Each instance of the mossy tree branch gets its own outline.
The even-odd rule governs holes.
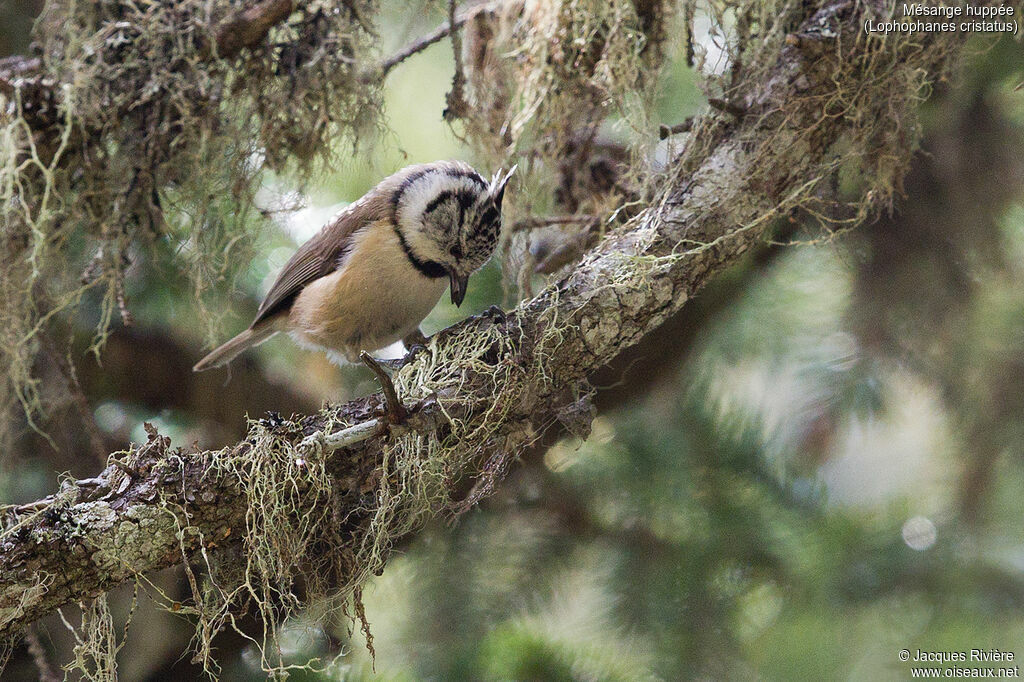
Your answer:
[[[295,0],[264,0],[259,3],[224,19],[213,30],[213,42],[204,51],[204,56],[209,57],[215,53],[222,58],[235,57],[243,48],[255,45],[262,41],[274,26],[284,21],[295,9]],[[0,91],[9,96],[13,96],[17,89],[16,82],[21,79],[32,79],[42,74],[43,62],[40,58],[15,55],[0,59]],[[48,86],[29,94],[38,97],[49,90]]]
[[[239,542],[252,518],[244,489],[246,471],[266,461],[260,445],[268,435],[301,456],[286,463],[297,470],[295,495],[303,495],[301,468],[320,464],[332,479],[333,534],[354,547],[366,546],[379,491],[393,466],[394,444],[412,433],[422,437],[411,441],[445,443],[487,422],[486,434],[471,443],[473,456],[451,459],[452,480],[484,474],[469,502],[487,493],[510,461],[555,421],[585,429],[590,421],[588,376],[674,314],[707,282],[761,239],[774,220],[798,209],[819,205],[822,190],[842,159],[854,158],[864,170],[864,183],[854,204],[867,212],[886,202],[907,167],[914,146],[913,114],[924,76],[944,74],[963,35],[868,38],[860,31],[867,13],[886,10],[853,0],[835,0],[788,19],[800,40],[777,41],[746,57],[726,100],[740,114],[713,111],[694,122],[687,144],[661,180],[655,199],[634,219],[592,249],[570,275],[501,319],[475,317],[443,331],[398,379],[399,390],[417,385],[414,378],[429,375],[439,388],[410,405],[408,421],[341,449],[298,448],[340,428],[372,421],[382,413],[381,396],[370,396],[295,421],[254,424],[247,440],[220,451],[192,452],[172,449],[167,439],[153,432],[147,444],[114,461],[98,477],[67,484],[55,497],[7,511],[0,543],[0,634],[13,632],[67,603],[88,599],[146,572],[191,560],[202,551]],[[895,119],[878,126],[877,111],[900,112]],[[484,347],[465,343],[470,339],[487,339]],[[243,463],[225,469],[223,460]],[[428,456],[445,456],[444,447]],[[413,450],[404,456],[428,457]]]

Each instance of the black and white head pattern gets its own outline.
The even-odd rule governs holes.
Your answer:
[[[489,184],[469,165],[459,162],[442,162],[421,167],[408,175],[394,191],[392,198],[395,227],[406,253],[415,267],[429,277],[457,276],[466,277],[482,267],[492,255],[499,237],[501,225],[501,207],[505,186],[515,169],[505,174],[498,173]]]

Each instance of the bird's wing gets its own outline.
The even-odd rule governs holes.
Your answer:
[[[364,197],[347,208],[298,249],[284,266],[259,308],[251,327],[287,308],[307,284],[336,270],[353,243],[353,237],[360,228],[366,226],[376,217],[374,209],[378,208],[372,197]]]

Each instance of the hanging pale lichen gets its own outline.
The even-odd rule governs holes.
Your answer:
[[[527,226],[535,216],[556,213],[570,217],[569,223],[547,222],[548,227],[531,235],[513,229],[506,231],[503,247],[506,285],[528,296],[534,267],[548,274],[575,260],[604,230],[615,209],[641,190],[639,179],[647,172],[651,143],[647,118],[665,55],[664,43],[676,11],[676,3],[659,0],[515,0],[473,12],[466,23],[463,59],[467,75],[468,114],[463,122],[467,138],[493,166],[519,164],[518,201],[507,213],[509,226]],[[560,265],[547,267],[548,252],[556,252]]]
[[[472,112],[467,128],[473,140],[501,158],[514,154],[554,159],[573,136],[612,115],[644,114],[642,105],[654,86],[662,57],[661,44],[672,4],[660,1],[639,3],[628,0],[524,0],[506,3],[496,10],[476,12],[468,23],[465,56]]]
[[[82,679],[91,682],[117,682],[118,678],[117,654],[125,644],[127,634],[137,602],[137,592],[132,596],[131,605],[119,638],[106,594],[102,594],[86,604],[81,604],[81,620],[77,626],[73,624],[60,612],[62,621],[74,638],[73,659],[63,668],[69,676],[73,673]]]
[[[247,607],[257,611],[264,626],[262,636],[254,641],[262,668],[274,674],[288,667],[279,650],[280,625],[312,610],[322,617],[333,610],[361,620],[360,588],[382,569],[396,543],[435,515],[456,513],[467,503],[454,495],[464,477],[498,478],[536,434],[530,427],[504,433],[504,421],[528,396],[522,395],[523,380],[515,375],[544,370],[542,360],[562,330],[552,321],[549,340],[532,355],[536,362],[526,367],[511,360],[517,355],[507,336],[496,326],[462,330],[457,343],[439,346],[435,338],[421,357],[426,361],[410,365],[396,374],[396,385],[408,405],[423,399],[435,400],[446,418],[444,427],[426,436],[396,428],[384,444],[377,475],[366,481],[336,480],[318,436],[304,441],[295,436],[309,427],[284,420],[252,421],[248,447],[221,451],[211,461],[210,476],[225,477],[236,483],[248,505],[239,553],[203,553],[206,578],[190,573],[194,599],[175,610],[197,618],[196,652],[205,665],[214,667],[211,644],[217,632],[232,626],[236,612]],[[466,393],[464,373],[471,369],[483,376],[486,368],[492,369],[486,390],[493,396],[485,413],[469,426],[464,415],[477,392]],[[184,545],[195,539],[184,509],[168,507],[179,525],[179,535]],[[352,425],[334,421],[331,409],[311,421],[326,434]],[[509,359],[494,368],[488,358],[496,354]],[[501,457],[481,462],[481,454],[498,452]],[[203,538],[200,543],[204,547],[217,539]],[[458,353],[443,356],[442,348]],[[297,598],[296,587],[301,586],[302,599]]]
[[[265,167],[303,177],[329,161],[341,133],[373,126],[379,107],[379,90],[358,78],[372,38],[363,18],[375,8],[372,0],[333,2],[277,3],[280,16],[253,39],[241,11],[253,8],[241,0],[177,0],[159,3],[49,1],[36,25],[36,57],[15,62],[2,76],[9,87],[0,88],[0,314],[0,366],[7,368],[0,390],[0,409],[19,405],[31,422],[43,410],[34,362],[56,315],[78,304],[89,289],[100,290],[102,303],[93,347],[99,348],[118,312],[127,320],[125,270],[154,246],[191,278],[197,301],[212,332],[217,317],[206,305],[210,292],[231,282],[249,261],[263,218],[252,206]]]

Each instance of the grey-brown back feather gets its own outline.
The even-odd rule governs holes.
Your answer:
[[[359,229],[379,218],[387,208],[386,197],[382,197],[374,190],[352,204],[299,248],[287,262],[259,308],[251,327],[287,308],[302,289],[311,282],[327,275],[336,270],[353,243],[353,238]]]

